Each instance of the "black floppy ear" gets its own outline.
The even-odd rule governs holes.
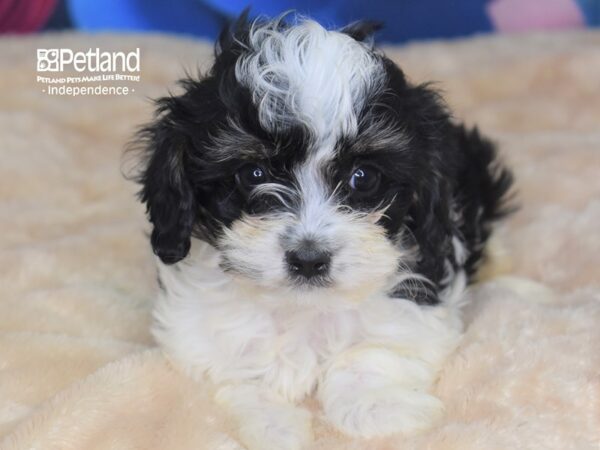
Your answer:
[[[419,244],[421,260],[419,262],[420,270],[427,274],[430,280],[437,284],[441,281],[445,273],[445,259],[451,251],[451,240],[453,233],[453,225],[450,215],[451,196],[447,181],[434,175],[421,187],[418,196],[418,202],[413,212],[415,221],[417,225],[413,231]]]
[[[419,304],[433,305],[439,303],[438,292],[440,284],[446,273],[446,266],[451,250],[451,242],[453,225],[450,219],[448,186],[443,179],[432,176],[418,187],[414,194],[414,201],[409,210],[407,225],[411,237],[418,248],[418,258],[416,262],[415,272],[425,276],[432,284],[425,283],[418,289],[403,282],[396,286],[391,293],[392,297],[407,298]]]
[[[186,139],[178,133],[168,115],[159,117],[156,121],[143,129],[139,135],[145,146],[144,151],[146,156],[145,164],[137,180],[142,186],[139,196],[141,201],[146,204],[149,219],[153,226],[151,242],[154,253],[166,264],[173,264],[184,258],[189,252],[193,227],[196,219],[196,204],[192,188],[186,173]],[[169,101],[164,98],[161,102]]]
[[[373,38],[374,33],[378,31],[383,28],[383,23],[378,21],[366,20],[357,21],[350,24],[341,29],[340,32],[348,35],[354,39],[360,42],[364,42]]]

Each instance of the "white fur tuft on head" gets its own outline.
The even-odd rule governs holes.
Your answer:
[[[283,131],[296,124],[301,124],[311,130],[317,140],[355,135],[358,127],[358,115],[364,106],[367,94],[376,92],[383,83],[384,71],[380,60],[372,51],[369,45],[340,32],[327,30],[313,20],[302,19],[294,27],[285,27],[282,23],[284,17],[264,23],[254,22],[249,35],[249,46],[247,54],[241,56],[236,65],[236,76],[239,82],[251,90],[254,103],[258,107],[260,124],[270,131]]]

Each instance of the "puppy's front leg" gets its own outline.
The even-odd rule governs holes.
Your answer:
[[[350,435],[370,438],[398,432],[413,432],[426,428],[442,414],[443,406],[439,400],[428,393],[436,374],[436,368],[421,359],[403,356],[390,347],[362,345],[348,350],[334,359],[323,375],[318,393],[325,414],[329,421],[342,431]]]
[[[300,450],[305,448],[312,440],[311,414],[306,410],[288,402],[274,391],[256,384],[245,383],[225,385],[217,391],[216,400],[234,417],[238,424],[241,442],[250,450],[264,450],[268,449],[289,450]]]

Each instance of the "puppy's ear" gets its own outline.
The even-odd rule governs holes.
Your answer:
[[[160,115],[166,108],[166,103],[174,99],[161,99],[159,103],[159,116],[156,121],[140,131],[138,144],[142,142],[145,159],[137,180],[142,186],[139,195],[140,200],[145,203],[149,219],[153,226],[151,242],[154,253],[166,264],[173,264],[184,258],[189,252],[193,227],[196,220],[197,209],[193,191],[186,172],[186,138],[177,131],[177,127],[168,114]]]
[[[415,222],[413,232],[419,246],[420,254],[420,259],[418,263],[420,272],[426,274],[430,280],[437,284],[441,281],[445,274],[445,263],[447,257],[451,252],[451,239],[453,235],[453,224],[451,220],[449,207],[451,203],[450,191],[447,181],[432,174],[420,187],[416,202],[411,214]]]
[[[372,43],[373,35],[378,31],[383,28],[383,23],[378,21],[364,20],[351,23],[340,30],[340,32],[348,35],[354,39],[360,42],[368,42]]]
[[[446,274],[447,261],[454,262],[452,239],[457,234],[456,225],[451,209],[454,201],[455,175],[460,159],[454,150],[450,114],[445,103],[438,93],[427,85],[410,86],[401,73],[388,64],[388,74],[390,81],[402,95],[398,97],[395,108],[414,131],[413,145],[418,149],[415,153],[416,159],[414,163],[419,169],[414,174],[415,195],[409,212],[410,220],[409,227],[418,245],[418,254],[417,271],[427,277],[438,289]],[[437,298],[429,298],[426,303],[435,303]]]

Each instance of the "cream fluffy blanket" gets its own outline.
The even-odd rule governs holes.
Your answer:
[[[209,62],[211,49],[204,43],[163,37],[62,35],[0,40],[0,449],[206,449],[237,450],[235,430],[210,399],[211,386],[192,382],[172,369],[154,345],[148,331],[155,279],[142,206],[134,200],[134,187],[120,177],[119,156],[136,125],[149,119],[152,107],[145,97],[162,96],[184,69]],[[600,32],[581,32],[570,34],[486,37],[456,42],[413,45],[389,51],[414,81],[436,80],[458,116],[477,124],[501,144],[504,157],[515,169],[522,208],[497,234],[501,244],[492,273],[505,272],[535,280],[540,284],[509,278],[492,279],[471,292],[472,304],[465,313],[467,326],[463,342],[445,367],[435,390],[447,406],[446,418],[425,434],[370,442],[349,441],[322,423],[315,405],[316,449],[600,449]],[[129,97],[47,97],[35,80],[35,48],[128,49],[142,47],[142,80]]]

